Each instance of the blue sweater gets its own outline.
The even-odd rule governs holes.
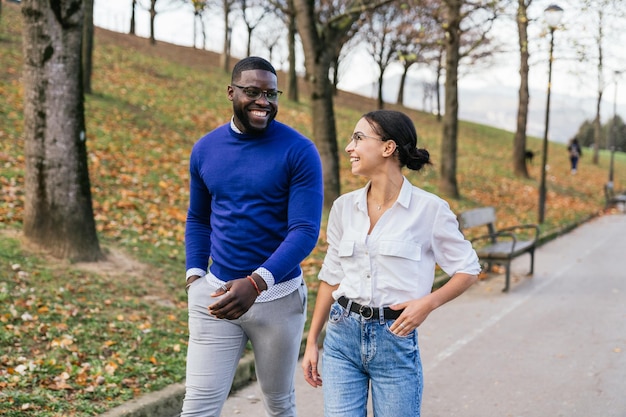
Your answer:
[[[323,198],[323,187],[320,157],[314,144],[295,130],[274,120],[262,135],[238,134],[226,124],[217,128],[202,138],[194,145],[190,159],[190,197],[185,234],[186,267],[206,270],[211,259],[210,271],[223,281],[244,277],[260,267],[264,267],[274,275],[275,284],[293,278],[301,273],[300,263],[315,247],[319,235]]]

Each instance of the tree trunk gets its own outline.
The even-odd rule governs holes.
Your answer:
[[[329,209],[340,193],[338,150],[336,135],[336,128],[333,104],[332,85],[328,77],[331,64],[330,48],[324,45],[318,34],[315,21],[313,2],[306,0],[298,0],[294,2],[297,10],[296,17],[302,42],[305,58],[306,77],[311,86],[311,102],[313,121],[313,135],[322,163],[324,183],[324,206]]]
[[[440,54],[439,57],[437,66],[435,86],[437,109],[436,108],[437,121],[440,122],[442,121],[441,104],[441,91],[440,87],[441,83],[440,78],[441,80],[442,66],[442,54]]]
[[[131,11],[131,17],[129,34],[134,35],[135,35],[136,21],[135,23],[136,17],[136,10],[137,0],[133,0],[132,2]]]
[[[519,177],[529,178],[527,167],[525,154],[526,150],[526,135],[529,101],[529,88],[528,84],[529,70],[529,65],[528,36],[527,31],[528,25],[527,8],[533,0],[518,0],[518,8],[517,21],[519,38],[520,56],[520,77],[519,98],[517,120],[517,127],[514,139],[513,156],[513,160],[514,174]]]
[[[456,199],[460,197],[456,178],[457,156],[458,124],[458,73],[460,38],[460,12],[462,0],[446,0],[448,23],[446,42],[446,69],[445,92],[445,110],[443,120],[443,132],[441,153],[442,157],[441,166],[440,190],[444,194]]]
[[[594,137],[593,156],[592,161],[596,166],[599,162],[599,151],[602,139],[602,133],[601,118],[600,114],[601,110],[602,94],[603,96],[601,89],[598,93],[598,96],[596,106],[596,115],[593,122],[594,132]]]
[[[23,78],[24,88],[24,128],[26,167],[25,178],[24,234],[27,239],[47,249],[54,256],[75,261],[95,261],[102,258],[95,227],[88,174],[81,62],[81,46],[83,23],[83,2],[67,0],[26,0],[21,3],[24,20],[23,38],[24,68]]]
[[[377,103],[377,107],[379,110],[384,108],[383,91],[383,80],[384,82],[383,75],[384,75],[383,71],[384,71],[382,67],[379,68],[380,73],[378,81]]]
[[[406,80],[408,72],[409,66],[405,65],[403,67],[403,73],[402,71],[400,82],[398,94],[396,103],[399,105],[404,105],[404,92]]]
[[[220,57],[220,65],[225,72],[230,72],[230,36],[232,28],[229,27],[229,23],[230,5],[229,0],[223,0],[224,36],[224,40],[223,49],[222,53]]]
[[[93,15],[94,0],[85,0],[84,5],[85,9],[84,16],[83,41],[82,48],[83,85],[84,93],[88,94],[92,94],[91,82],[93,63],[94,28]]]
[[[247,43],[246,56],[251,56],[251,39],[253,30],[254,29],[249,27],[247,30],[248,34],[247,35]]]
[[[157,13],[156,8],[156,4],[157,0],[151,0],[150,15],[150,42],[151,46],[156,44],[155,31],[155,20]]]
[[[603,75],[603,49],[602,45],[603,35],[603,14],[602,10],[599,10],[598,15],[598,35],[597,39],[598,55],[598,95],[596,107],[596,115],[594,121],[594,149],[592,161],[594,165],[599,165],[599,151],[601,143],[601,136],[602,132],[601,123],[601,105],[604,88]]]
[[[296,68],[296,38],[297,30],[295,14],[295,8],[293,4],[293,0],[288,0],[288,44],[289,62],[287,86],[287,90],[288,98],[292,101],[297,102],[299,101],[298,78]]]

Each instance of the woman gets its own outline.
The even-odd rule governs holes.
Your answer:
[[[417,135],[410,117],[396,111],[380,110],[365,114],[357,123],[346,151],[349,155],[353,174],[363,176],[370,181],[365,187],[342,196],[335,201],[331,210],[327,228],[328,250],[319,274],[320,284],[302,364],[305,380],[313,387],[324,386],[325,417],[365,417],[370,383],[375,417],[419,416],[423,383],[417,329],[431,311],[460,295],[476,281],[480,268],[476,253],[459,230],[456,218],[445,201],[412,185],[402,174],[402,166],[417,171],[430,162],[428,151],[417,148]],[[436,263],[452,277],[443,287],[431,293]],[[318,368],[319,361],[318,340],[327,321],[321,375]]]

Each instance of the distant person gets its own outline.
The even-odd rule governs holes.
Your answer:
[[[578,142],[577,138],[573,138],[567,148],[569,152],[569,156],[571,165],[571,173],[576,175],[578,162],[580,157],[582,157],[582,149]]]
[[[402,112],[380,110],[365,114],[357,123],[346,150],[350,159],[352,173],[370,180],[365,187],[341,196],[334,202],[329,216],[327,232],[328,249],[319,276],[320,283],[302,364],[305,380],[314,387],[323,386],[325,417],[366,416],[370,386],[375,417],[420,416],[423,381],[418,342],[418,328],[432,311],[461,294],[475,282],[480,271],[479,260],[472,246],[461,233],[455,215],[444,200],[411,184],[401,171],[404,166],[417,171],[430,162],[429,152],[417,148],[417,135],[412,120]],[[451,278],[445,285],[431,293],[437,263]],[[326,328],[320,374],[318,340],[325,324]]]
[[[207,134],[194,145],[190,158],[190,195],[185,236],[189,323],[189,342],[187,358],[186,387],[182,416],[218,417],[231,388],[237,366],[249,340],[254,352],[256,375],[262,391],[267,416],[295,416],[294,378],[306,315],[307,291],[300,264],[316,245],[321,222],[323,191],[321,163],[318,151],[312,142],[292,128],[275,120],[280,92],[277,88],[277,76],[274,67],[267,60],[257,57],[248,57],[235,64],[227,91],[228,100],[232,101],[234,115],[230,121]]]

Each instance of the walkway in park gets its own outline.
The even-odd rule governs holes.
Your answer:
[[[526,254],[514,261],[511,291],[503,294],[504,276],[497,276],[481,281],[460,297],[434,312],[420,328],[420,343],[425,376],[425,384],[422,414],[427,417],[503,417],[508,416],[541,417],[550,416],[587,417],[591,416],[618,417],[626,416],[626,259],[626,214],[615,214],[596,218],[540,247],[536,254],[534,277],[526,277],[530,259]],[[264,416],[258,384],[252,384],[230,396],[221,417]],[[307,386],[299,368],[296,372],[298,417],[323,417],[323,391]],[[148,413],[153,417],[176,417],[170,414]]]

